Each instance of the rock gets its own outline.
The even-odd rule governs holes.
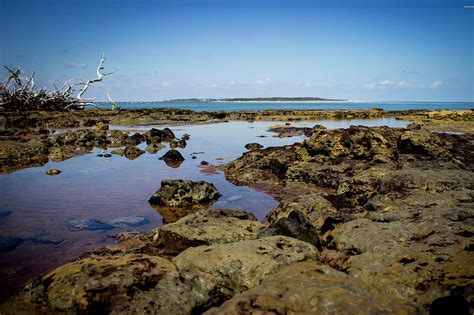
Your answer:
[[[7,236],[0,236],[0,252],[3,252],[10,251],[14,249],[23,243],[23,240],[17,237]]]
[[[185,140],[182,139],[180,140],[173,139],[175,140],[170,141],[170,148],[177,148],[177,147],[181,148],[185,148],[187,144]]]
[[[179,151],[172,149],[168,151],[163,155],[163,156],[158,159],[163,160],[164,160],[167,165],[173,168],[176,168],[180,166],[181,164],[185,159],[181,154]]]
[[[199,299],[198,302],[203,310],[212,305],[218,305],[234,295],[249,289],[259,284],[265,277],[276,272],[283,266],[298,262],[318,260],[319,254],[315,247],[305,242],[282,236],[273,236],[261,239],[244,241],[233,243],[194,247],[189,248],[174,258],[173,261],[184,283],[193,288],[193,291]]]
[[[157,128],[153,128],[148,131],[144,133],[146,138],[147,144],[156,142],[169,141],[175,139],[175,136],[171,129],[167,128],[162,129],[164,130],[155,129]]]
[[[279,314],[418,314],[417,309],[404,301],[391,296],[382,294],[369,285],[355,278],[315,262],[302,262],[285,267],[276,273],[263,279],[261,284],[233,297],[220,306],[210,310],[205,314],[262,314],[266,313]]]
[[[194,182],[189,180],[162,180],[160,189],[153,194],[149,201],[152,204],[175,207],[184,207],[199,204],[208,204],[220,197],[219,193],[213,184],[203,181]]]
[[[124,232],[118,233],[115,235],[115,237],[119,242],[123,242],[127,241],[131,239],[140,238],[141,235],[140,232],[136,231],[128,231]]]
[[[226,209],[205,209],[182,218],[176,222],[164,225],[152,232],[150,237],[153,241],[154,246],[165,249],[167,253],[177,254],[190,247],[205,245],[221,244],[241,241],[246,240],[256,239],[259,232],[264,226],[256,220],[253,215],[242,210]]]
[[[128,134],[123,131],[119,130],[110,130],[107,135],[107,142],[109,142],[111,147],[119,147],[127,145],[127,141],[129,137]]]
[[[1,210],[0,213],[0,218],[3,218],[11,215],[12,213],[12,211],[8,210]]]
[[[401,135],[398,141],[398,149],[401,153],[406,154],[414,154],[422,156],[437,157],[442,157],[450,154],[445,150],[450,150],[450,146],[446,143],[443,143],[440,139],[427,130],[408,130]]]
[[[180,139],[187,141],[190,139],[190,135],[188,134],[183,134],[182,138]]]
[[[263,145],[262,145],[258,143],[249,143],[245,145],[245,148],[248,150],[257,150],[263,148]]]
[[[282,125],[277,125],[269,128],[268,131],[271,132],[277,133],[274,137],[284,138],[288,137],[303,136],[311,136],[313,130],[312,128],[304,127],[293,127],[289,125],[281,126]]]
[[[114,228],[113,226],[102,222],[96,219],[86,219],[82,220],[73,220],[67,221],[66,226],[70,231],[81,231],[86,230],[90,231],[101,230],[109,230]]]
[[[96,131],[105,131],[109,130],[109,125],[105,123],[101,122],[97,122],[94,129]]]
[[[287,217],[280,218],[279,220],[264,230],[259,234],[259,238],[264,237],[276,235],[282,235],[292,237],[299,240],[307,242],[313,245],[317,248],[320,248],[320,243],[315,227],[311,224],[303,213],[297,210],[293,210]]]
[[[271,226],[275,225],[281,219],[289,216],[293,211],[297,211],[304,215],[307,219],[316,229],[317,234],[321,237],[329,230],[333,228],[335,224],[343,221],[343,215],[335,209],[329,201],[318,193],[312,193],[314,194],[303,195],[294,200],[280,202],[279,206],[269,212],[265,218],[265,222]]]
[[[160,150],[165,147],[163,144],[159,143],[151,143],[146,147],[146,151],[151,154],[155,154]]]
[[[200,162],[200,165],[209,165],[209,162],[203,160],[203,161]]]
[[[126,254],[122,256],[109,256],[105,257],[93,256],[66,264],[39,278],[25,287],[24,293],[16,298],[6,309],[8,313],[76,313],[89,314],[93,313],[122,314],[150,313],[159,314],[183,314],[190,313],[193,304],[193,299],[188,289],[179,282],[179,275],[172,263],[164,258],[138,254]]]
[[[46,171],[46,173],[47,175],[52,176],[58,175],[62,172],[58,169],[50,169]]]
[[[121,155],[122,157],[125,153],[125,149],[123,148],[118,148],[113,150],[112,149],[111,153],[117,155]]]
[[[145,153],[145,151],[138,148],[134,146],[126,146],[124,150],[124,154],[127,159],[132,160],[136,159],[136,158]]]
[[[130,216],[126,217],[121,217],[114,219],[110,221],[110,224],[115,225],[126,225],[132,227],[148,224],[151,222],[149,220],[142,216]]]
[[[139,133],[136,133],[131,136],[129,136],[126,140],[126,145],[132,147],[138,145],[146,140],[146,137],[143,135]]]
[[[194,159],[197,159],[197,156],[193,156],[190,158]]]
[[[102,157],[108,158],[112,157],[112,154],[106,153],[102,155],[104,156]]]

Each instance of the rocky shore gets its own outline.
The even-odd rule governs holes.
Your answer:
[[[381,127],[371,128],[356,126],[346,129],[329,130],[321,126],[301,129],[280,127],[273,130],[280,136],[307,135],[306,141],[282,147],[263,148],[254,142],[241,157],[225,166],[225,175],[230,182],[263,190],[280,201],[261,223],[251,213],[237,209],[210,209],[208,203],[220,197],[212,184],[179,180],[162,182],[160,189],[150,198],[150,202],[174,213],[167,224],[146,233],[122,233],[117,236],[118,243],[95,250],[32,280],[23,290],[0,307],[0,314],[98,313],[209,314],[288,313],[357,314],[441,314],[447,310],[457,314],[467,314],[474,309],[474,230],[474,156],[473,111],[422,111],[384,112],[379,110],[357,111],[287,111],[196,113],[184,110],[141,110],[119,112],[84,111],[72,113],[29,113],[18,115],[2,113],[5,129],[1,133],[0,163],[4,172],[45,163],[50,159],[61,160],[88,152],[94,147],[126,147],[121,153],[131,159],[142,153],[137,144],[146,142],[152,152],[160,149],[160,143],[165,141],[176,146],[186,145],[186,139],[177,139],[170,129],[152,129],[142,134],[110,130],[108,124],[154,124],[201,123],[228,120],[267,120],[284,121],[394,117],[414,122],[408,129]],[[180,157],[170,150],[162,157],[179,164]],[[50,128],[73,128],[92,127],[56,134]],[[441,130],[456,131],[464,134],[432,133]],[[192,213],[183,209],[194,206]]]

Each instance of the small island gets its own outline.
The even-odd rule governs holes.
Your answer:
[[[161,101],[161,103],[199,103],[222,102],[348,102],[348,100],[340,99],[335,99],[315,97],[253,97],[251,98],[216,98],[202,99],[196,98],[178,99],[174,99]]]

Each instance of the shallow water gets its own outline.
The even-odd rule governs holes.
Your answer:
[[[124,231],[147,231],[162,224],[162,216],[148,204],[149,197],[159,188],[161,180],[171,178],[210,181],[217,187],[223,196],[211,207],[220,208],[240,208],[252,212],[260,219],[278,203],[272,197],[247,187],[238,187],[226,181],[223,172],[216,168],[199,166],[203,159],[216,167],[239,157],[245,150],[244,145],[250,142],[257,142],[265,146],[279,146],[302,141],[305,137],[277,138],[265,130],[270,126],[284,123],[272,122],[253,122],[236,121],[226,123],[199,125],[170,126],[178,138],[186,133],[192,135],[185,149],[178,149],[186,159],[179,168],[171,168],[158,158],[166,152],[168,148],[164,148],[155,155],[146,153],[133,161],[114,154],[111,158],[96,157],[102,150],[96,149],[91,153],[61,162],[50,162],[43,166],[26,169],[9,174],[0,175],[0,184],[2,191],[0,199],[0,211],[11,210],[11,214],[0,218],[0,236],[13,236],[25,240],[18,248],[0,253],[0,296],[8,291],[8,286],[22,283],[27,279],[53,268],[87,251],[104,244],[115,242],[114,235]],[[69,231],[66,226],[67,221],[78,219],[96,219],[107,224],[118,217],[144,216],[150,223],[134,227],[121,225],[109,230],[87,231]],[[354,125],[405,127],[407,122],[386,118],[386,119],[326,121],[296,123],[292,126],[308,127],[318,124],[331,128],[343,128]],[[63,172],[57,176],[46,176],[45,171],[51,168],[58,168]],[[154,126],[123,128],[118,129],[147,130]]]
[[[453,110],[474,109],[474,102],[411,102],[185,102],[181,103],[163,102],[124,102],[119,105],[124,109],[138,109],[161,108],[174,108],[189,109],[195,111],[229,111],[252,110],[338,110],[382,108],[385,111],[411,110],[417,109],[420,110],[432,110],[449,109]],[[103,108],[111,108],[111,103],[102,103]]]

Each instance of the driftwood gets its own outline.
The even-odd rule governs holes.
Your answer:
[[[106,60],[105,56],[101,55],[99,63],[97,67],[97,78],[89,80],[85,82],[77,82],[81,78],[76,78],[68,80],[59,88],[49,91],[44,88],[36,90],[34,81],[35,73],[26,78],[21,75],[24,73],[20,68],[12,68],[4,66],[9,75],[8,80],[4,83],[0,85],[0,106],[6,111],[16,112],[28,110],[38,110],[59,111],[84,109],[86,106],[90,106],[100,108],[95,102],[95,98],[87,99],[82,98],[83,94],[86,92],[90,85],[102,81],[105,76],[115,73],[118,69],[109,73],[104,73],[104,64]],[[82,87],[74,98],[73,95],[79,85]],[[113,105],[113,109],[118,109],[117,103],[111,101]],[[111,96],[107,93],[110,100]]]

